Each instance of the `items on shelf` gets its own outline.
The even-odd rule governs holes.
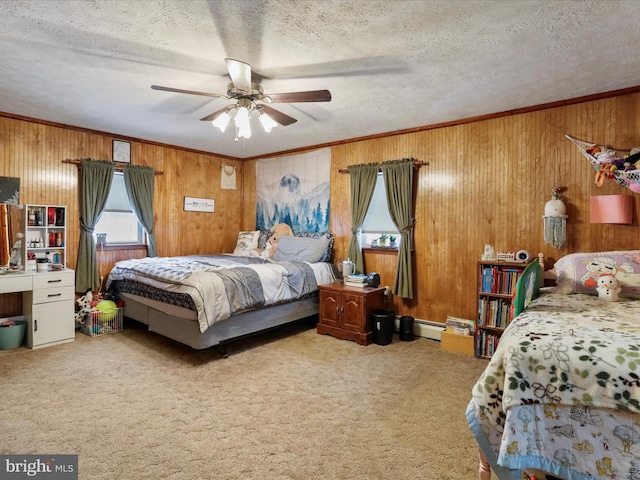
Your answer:
[[[491,357],[497,346],[502,332],[510,323],[512,315],[512,303],[518,281],[529,262],[520,263],[499,261],[479,261],[478,266],[478,289],[477,312],[475,338],[475,355],[481,357]],[[514,256],[519,257],[524,249]]]

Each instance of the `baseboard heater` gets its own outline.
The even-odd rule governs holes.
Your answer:
[[[414,335],[439,341],[441,340],[441,332],[445,330],[445,324],[435,322],[426,320],[418,319],[414,318]],[[395,331],[399,333],[400,318],[397,314],[395,321]]]

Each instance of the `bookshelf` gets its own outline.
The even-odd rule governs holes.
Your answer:
[[[517,282],[528,263],[523,263],[492,261],[479,261],[477,269],[478,281],[477,310],[475,342],[475,355],[479,357],[490,358],[498,345],[500,336],[511,320],[511,306]]]

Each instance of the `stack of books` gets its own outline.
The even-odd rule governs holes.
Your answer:
[[[344,283],[346,286],[361,287],[367,287],[367,276],[363,274],[351,274],[344,278]]]

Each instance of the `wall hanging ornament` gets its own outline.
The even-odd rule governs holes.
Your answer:
[[[567,218],[565,205],[561,199],[561,194],[565,189],[565,187],[557,186],[552,189],[552,199],[545,204],[544,215],[544,239],[545,243],[550,244],[555,248],[561,248],[566,241],[566,220]]]

